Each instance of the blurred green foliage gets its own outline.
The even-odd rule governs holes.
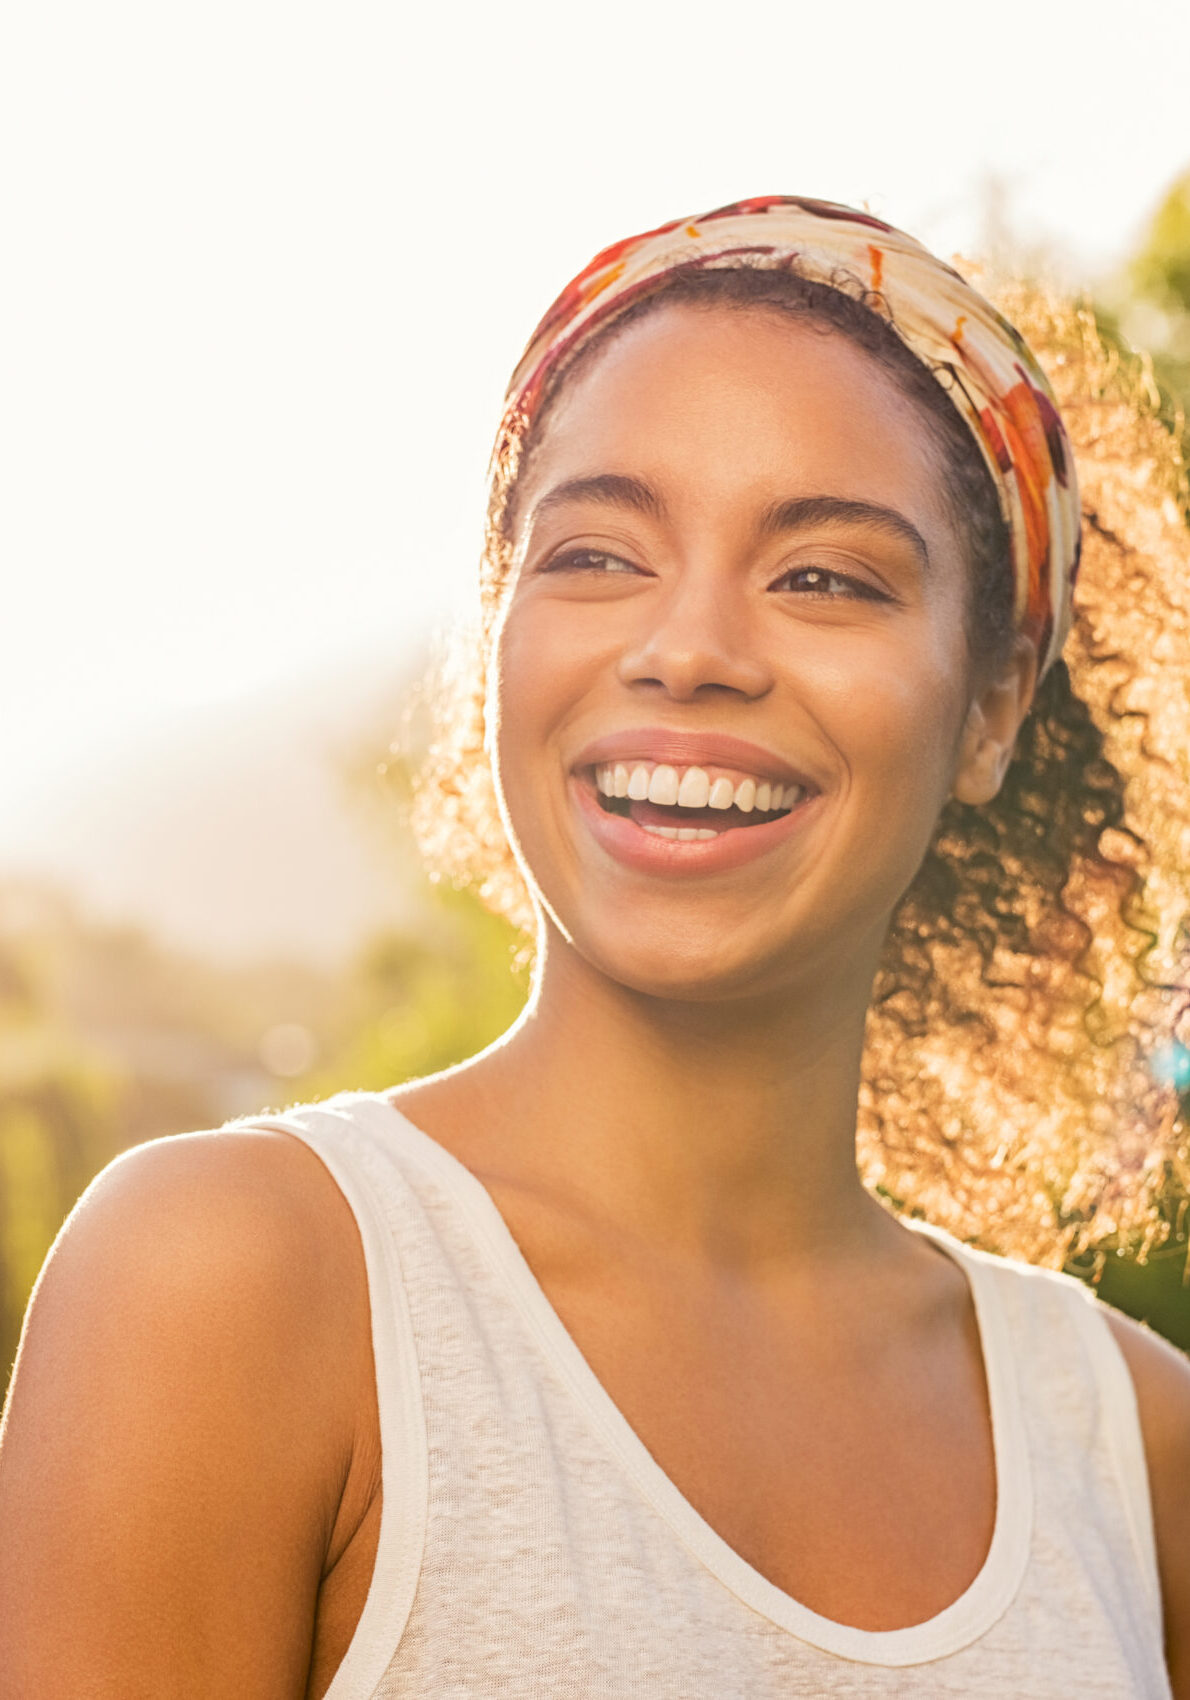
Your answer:
[[[1181,438],[1185,457],[1190,458],[1190,177],[1188,170],[1173,182],[1154,213],[1138,249],[1096,302],[1096,316],[1105,334],[1118,345],[1141,351],[1151,360],[1153,377],[1160,395],[1163,418]]]
[[[1190,315],[1190,171],[1186,171],[1170,188],[1153,218],[1146,239],[1129,268],[1134,291],[1138,298],[1149,300],[1173,314]]]
[[[1138,248],[1095,309],[1099,323],[1112,340],[1149,357],[1165,421],[1181,439],[1186,460],[1190,459],[1190,176],[1189,169],[1174,180],[1155,211]],[[1138,1317],[1190,1352],[1190,1266],[1187,1261],[1186,1200],[1174,1192],[1169,1201],[1170,1240],[1143,1265],[1126,1256],[1111,1257],[1103,1268],[1097,1287],[1105,1300]],[[1190,1118],[1190,1097],[1183,1098],[1183,1113]]]
[[[356,969],[367,1013],[328,1062],[294,1083],[303,1100],[323,1098],[347,1082],[359,1090],[381,1090],[398,1082],[445,1069],[480,1050],[510,1026],[520,1012],[528,992],[528,969],[516,963],[518,936],[468,893],[433,884],[427,891],[427,929],[416,935],[386,934],[376,939],[362,955]]]
[[[514,965],[519,938],[468,895],[428,884],[417,930],[380,934],[339,971],[280,961],[239,968],[195,960],[155,942],[135,928],[102,926],[82,918],[62,894],[50,888],[0,880],[0,1391],[10,1371],[29,1294],[57,1231],[93,1177],[122,1150],[148,1139],[219,1126],[230,1118],[328,1096],[344,1088],[377,1089],[445,1067],[491,1042],[512,1023],[524,1002],[528,976]]]
[[[1190,1352],[1190,1289],[1184,1221],[1173,1233],[1166,1245],[1153,1251],[1145,1264],[1123,1254],[1108,1259],[1096,1284],[1100,1297],[1124,1312],[1145,1322],[1185,1351]]]

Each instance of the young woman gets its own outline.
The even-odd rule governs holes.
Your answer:
[[[60,1235],[29,1310],[0,1459],[0,1691],[12,1700],[74,1696],[649,1696],[685,1700],[840,1695],[1190,1698],[1190,1364],[1051,1266],[1152,1220],[1152,1190],[1179,1143],[1176,1094],[1152,1061],[1178,1023],[1175,861],[1143,853],[1184,833],[1183,610],[1162,600],[1181,547],[1179,514],[1160,510],[1155,423],[1119,457],[1120,398],[1088,384],[1091,341],[1058,355],[1093,476],[1077,618],[1071,630],[1081,525],[1071,440],[1042,370],[1019,335],[957,274],[875,218],[831,204],[774,197],[671,225],[606,251],[558,298],[514,377],[496,453],[484,577],[484,691],[430,764],[425,816],[496,903],[534,916],[537,966],[527,1012],[498,1044],[445,1075],[138,1147],[104,1171]],[[1124,539],[1112,487],[1155,514],[1140,547]],[[1143,701],[1131,699],[1123,628],[1146,648]]]

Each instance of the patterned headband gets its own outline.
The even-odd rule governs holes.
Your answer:
[[[497,465],[531,422],[552,369],[627,306],[654,290],[677,269],[772,265],[790,260],[799,274],[831,285],[843,269],[875,293],[901,339],[934,374],[967,423],[992,474],[1014,549],[1016,628],[1036,643],[1041,673],[1059,656],[1071,622],[1071,597],[1080,555],[1080,511],[1073,452],[1047,379],[1018,331],[957,273],[913,239],[870,215],[836,203],[793,197],[764,197],[732,204],[691,220],[677,220],[604,249],[567,285],[536,329],[508,387],[506,408],[493,459]]]

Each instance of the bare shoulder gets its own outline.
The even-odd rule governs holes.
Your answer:
[[[0,1519],[11,1537],[0,1546],[0,1665],[21,1671],[31,1695],[74,1694],[85,1672],[92,1692],[302,1693],[317,1595],[356,1438],[360,1397],[371,1370],[366,1281],[350,1208],[313,1151],[281,1132],[232,1128],[151,1141],[114,1160],[88,1188],[56,1239],[31,1299],[0,1438]],[[37,1628],[52,1616],[56,1626],[52,1647]],[[177,1688],[178,1654],[191,1687]],[[172,1648],[172,1668],[157,1667]]]
[[[1190,1358],[1147,1326],[1105,1304],[1102,1312],[1127,1362],[1135,1387],[1143,1421],[1162,1445],[1190,1447]]]
[[[35,1288],[21,1354],[39,1351],[40,1336],[62,1323],[76,1330],[84,1316],[103,1329],[132,1320],[131,1312],[152,1311],[155,1329],[183,1336],[202,1314],[238,1316],[244,1331],[266,1330],[291,1317],[316,1327],[319,1313],[353,1291],[350,1275],[357,1246],[349,1207],[316,1155],[295,1138],[269,1129],[231,1128],[162,1138],[133,1148],[112,1161],[87,1188],[62,1228]]]
[[[1135,1388],[1149,1477],[1166,1623],[1167,1652],[1176,1700],[1190,1700],[1190,1547],[1184,1537],[1190,1522],[1190,1359],[1155,1332],[1106,1305],[1104,1315],[1126,1361]]]
[[[1190,1359],[1156,1332],[1107,1305],[1101,1309],[1126,1361],[1135,1388],[1154,1500],[1180,1496],[1190,1510]]]
[[[20,1419],[23,1405],[67,1379],[73,1389],[90,1373],[107,1399],[172,1403],[194,1395],[200,1359],[205,1383],[233,1389],[239,1376],[252,1383],[257,1399],[331,1401],[344,1391],[346,1358],[367,1328],[366,1276],[351,1210],[317,1156],[298,1139],[280,1132],[235,1127],[160,1139],[133,1148],[110,1163],[88,1187],[61,1230],[35,1285],[18,1354],[3,1432]],[[229,1399],[219,1436],[230,1441],[243,1408]]]

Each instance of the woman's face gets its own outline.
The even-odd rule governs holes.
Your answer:
[[[699,1000],[793,987],[848,962],[869,979],[893,908],[913,877],[966,756],[972,683],[964,636],[966,558],[941,497],[938,455],[921,421],[884,371],[846,339],[765,311],[665,307],[627,328],[570,381],[555,403],[516,498],[514,574],[496,636],[489,682],[489,729],[505,820],[548,922],[595,969],[642,992]]]

